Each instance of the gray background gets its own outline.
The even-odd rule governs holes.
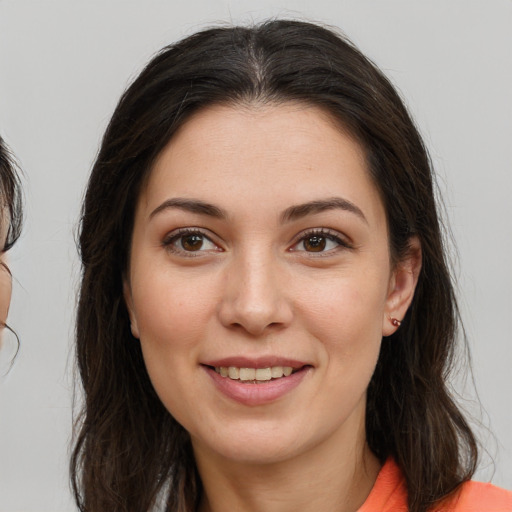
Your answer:
[[[475,381],[484,410],[479,409],[471,379],[458,379],[465,405],[476,417],[481,440],[495,462],[495,466],[485,454],[477,477],[512,489],[512,291],[512,0],[315,0],[286,0],[92,1],[0,1],[0,132],[16,153],[25,172],[27,216],[23,237],[9,256],[16,283],[9,321],[21,338],[21,351],[11,372],[0,378],[0,511],[72,511],[66,471],[71,433],[73,371],[71,351],[78,266],[73,237],[84,185],[106,124],[122,91],[150,57],[164,45],[215,22],[248,22],[271,16],[292,17],[322,21],[339,27],[388,74],[402,92],[430,148],[459,254],[454,251],[462,312],[472,351]],[[7,338],[0,370],[5,371],[10,347]]]

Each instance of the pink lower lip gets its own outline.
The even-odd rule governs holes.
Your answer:
[[[288,393],[298,386],[311,367],[307,366],[288,376],[258,384],[248,383],[241,381],[223,377],[208,366],[203,366],[213,381],[217,388],[226,396],[236,401],[245,405],[252,406],[263,405],[275,401]]]

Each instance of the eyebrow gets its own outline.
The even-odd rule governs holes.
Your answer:
[[[193,213],[203,215],[205,215],[220,219],[224,219],[227,217],[227,213],[217,206],[195,199],[177,198],[173,198],[165,201],[152,211],[149,217],[150,219],[159,213],[165,210],[174,208]]]
[[[362,219],[366,224],[368,222],[361,209],[351,202],[345,199],[338,197],[334,197],[322,200],[315,200],[305,203],[289,207],[281,214],[281,221],[284,223],[300,219],[306,216],[332,210],[339,209],[353,213]],[[163,211],[174,208],[197,214],[210,216],[219,219],[226,219],[228,216],[226,211],[212,204],[197,199],[173,198],[165,201],[152,211],[149,217],[152,218]]]
[[[288,222],[300,219],[308,215],[320,213],[326,211],[340,209],[354,214],[361,218],[364,222],[368,224],[368,222],[364,214],[360,208],[353,203],[340,197],[334,197],[321,200],[316,200],[302,204],[291,206],[284,211],[281,217],[282,222]]]

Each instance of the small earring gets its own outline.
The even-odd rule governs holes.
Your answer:
[[[400,327],[401,323],[402,322],[397,319],[392,317],[390,317],[390,320],[393,326],[398,327]]]

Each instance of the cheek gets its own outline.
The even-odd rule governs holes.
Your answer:
[[[374,272],[364,272],[327,276],[321,281],[317,281],[310,286],[302,286],[300,304],[304,315],[319,328],[346,333],[380,332],[382,324],[382,315],[385,310],[388,283],[386,279]]]
[[[6,323],[11,297],[12,287],[11,278],[6,270],[0,267],[0,322]]]
[[[307,328],[322,345],[324,361],[332,371],[339,371],[339,378],[348,381],[352,375],[357,380],[356,375],[361,372],[370,378],[379,353],[382,336],[382,317],[384,313],[387,288],[387,280],[373,272],[364,272],[356,274],[333,277],[325,281],[322,286],[309,287],[309,293],[303,294],[301,301],[302,316],[307,324]]]
[[[193,343],[204,329],[213,307],[213,300],[215,295],[209,280],[201,279],[196,279],[192,276],[183,276],[178,272],[160,271],[156,270],[131,283],[134,300],[134,309],[141,339],[148,340],[151,344],[160,345],[162,350],[171,345],[177,348],[181,346],[186,347]]]
[[[180,412],[187,408],[187,404],[183,397],[186,396],[186,383],[191,381],[190,366],[196,352],[196,341],[201,333],[201,309],[199,304],[180,294],[171,293],[161,280],[153,282],[149,281],[140,289],[135,306],[136,316],[144,362],[154,389],[167,410],[175,417],[177,421],[182,422]]]
[[[134,313],[140,337],[141,347],[146,367],[154,388],[167,409],[180,421],[179,411],[188,405],[182,402],[192,378],[191,372],[197,369],[198,353],[211,321],[215,303],[215,296],[210,280],[194,278],[189,274],[186,278],[178,272],[160,271],[153,265],[153,271],[142,274],[133,273],[136,277],[132,281],[132,290]]]

